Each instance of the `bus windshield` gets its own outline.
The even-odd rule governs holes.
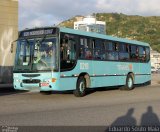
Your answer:
[[[35,71],[44,70],[57,70],[58,68],[58,64],[56,59],[58,59],[56,51],[57,51],[56,48],[57,47],[56,44],[57,39],[55,38],[36,38],[34,39],[26,39],[18,40],[18,41],[15,64],[15,70],[27,70],[31,71],[31,70]]]

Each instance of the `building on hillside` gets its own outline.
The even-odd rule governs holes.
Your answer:
[[[0,0],[0,84],[12,84],[12,69],[14,60],[14,56],[15,54],[10,52],[11,47],[11,43],[15,40],[17,39],[18,35],[18,0]]]
[[[151,59],[151,66],[155,68],[156,69],[160,68],[160,53],[151,49],[150,57]]]
[[[76,22],[74,22],[74,29],[77,30],[81,30],[89,32],[94,32],[102,34],[106,34],[106,23],[102,21],[97,21],[95,17],[93,16],[88,16],[80,19]]]
[[[77,16],[74,18],[78,21],[83,21],[84,16]]]

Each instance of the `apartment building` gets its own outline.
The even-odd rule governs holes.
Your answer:
[[[102,21],[97,21],[95,17],[93,16],[87,16],[83,18],[81,16],[80,19],[78,21],[74,22],[74,29],[77,30],[81,30],[89,32],[94,32],[102,34],[106,34],[106,23]]]

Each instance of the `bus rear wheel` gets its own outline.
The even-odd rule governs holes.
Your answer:
[[[79,78],[77,82],[77,86],[75,91],[73,92],[76,97],[81,97],[85,96],[86,92],[86,79],[82,76],[80,77]]]
[[[132,90],[134,87],[134,82],[133,78],[131,74],[128,74],[126,80],[126,85],[120,88],[122,90]]]
[[[125,89],[128,90],[132,90],[134,86],[134,83],[133,78],[130,74],[127,76]]]

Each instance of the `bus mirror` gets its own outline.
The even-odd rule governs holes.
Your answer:
[[[16,40],[12,42],[11,45],[10,49],[10,53],[13,53],[14,49],[14,43],[18,40]]]

